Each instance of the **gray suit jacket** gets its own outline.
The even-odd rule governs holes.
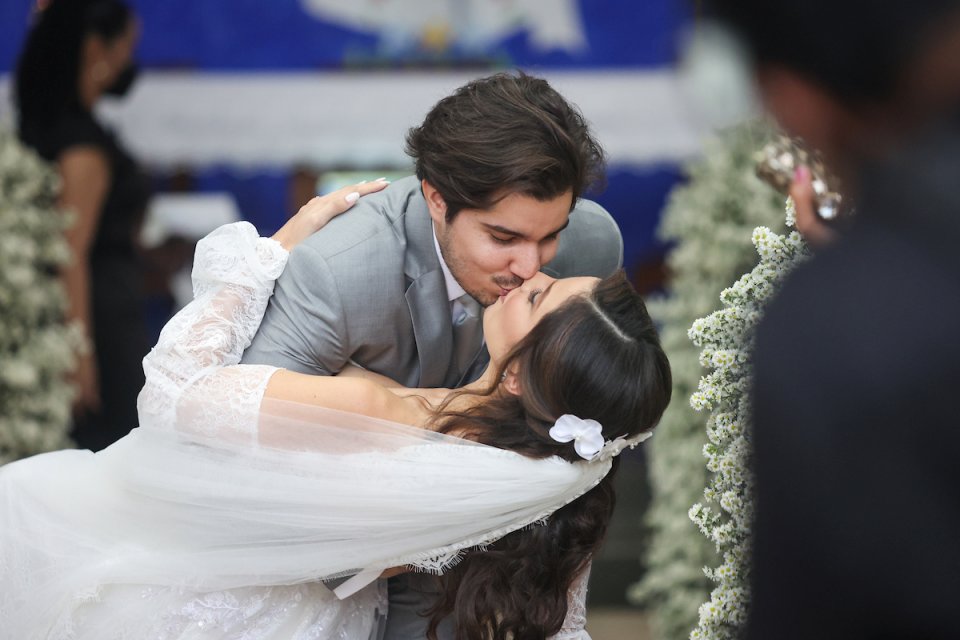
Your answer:
[[[451,365],[453,350],[452,322],[443,273],[434,246],[431,221],[417,178],[413,176],[395,182],[383,191],[363,197],[356,206],[296,247],[278,282],[257,336],[243,357],[243,362],[273,365],[304,373],[328,375],[338,372],[350,361],[411,387],[451,387],[462,381],[464,373]],[[569,226],[560,234],[558,256],[542,270],[555,277],[607,276],[622,264],[623,246],[619,230],[609,213],[595,203],[581,199],[571,214]]]
[[[432,222],[416,176],[399,180],[382,191],[362,198],[353,209],[333,221],[295,248],[277,285],[258,333],[241,362],[273,365],[304,373],[328,375],[337,373],[350,361],[411,387],[453,387],[478,376],[486,359],[481,345],[468,371],[458,371],[453,362],[453,334],[451,312],[443,274],[433,241]],[[580,200],[570,217],[570,225],[560,234],[558,256],[542,270],[555,277],[608,275],[622,265],[623,251],[619,229],[609,214],[595,202]],[[426,638],[426,619],[419,614],[431,605],[436,596],[432,579],[424,574],[405,574],[389,580],[389,615],[382,636],[384,640],[418,640]],[[449,619],[438,629],[441,640],[453,639]]]

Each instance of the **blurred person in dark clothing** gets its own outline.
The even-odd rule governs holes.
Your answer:
[[[56,164],[62,178],[61,205],[76,216],[67,234],[74,258],[63,274],[68,300],[68,316],[82,324],[91,348],[81,356],[76,374],[75,425],[72,436],[80,447],[100,450],[125,434],[137,424],[136,397],[144,382],[141,361],[149,347],[143,314],[142,274],[137,257],[135,240],[148,198],[148,182],[119,140],[94,117],[93,108],[105,94],[124,96],[136,76],[133,54],[139,33],[139,23],[128,5],[116,0],[50,0],[39,8],[18,63],[15,88],[21,139],[44,158]]]
[[[792,191],[798,205],[798,226],[819,251],[789,277],[761,323],[756,339],[754,405],[757,511],[752,567],[752,607],[747,637],[755,640],[960,637],[956,615],[960,594],[960,410],[955,399],[960,379],[960,0],[917,0],[913,2],[714,0],[712,15],[734,30],[749,50],[763,101],[788,131],[821,150],[856,206],[841,224],[830,228],[814,217],[809,172],[799,168]]]

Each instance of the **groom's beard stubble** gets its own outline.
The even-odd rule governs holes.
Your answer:
[[[454,249],[450,240],[448,232],[437,236],[440,252],[450,272],[467,294],[474,298],[481,306],[486,307],[496,302],[499,298],[499,289],[513,289],[522,285],[524,280],[512,274],[484,276],[484,280],[476,285],[485,286],[490,283],[496,287],[496,291],[488,291],[472,284],[467,276],[471,272],[471,268],[466,261],[462,260],[458,251]]]
[[[499,293],[492,293],[485,290],[478,291],[474,291],[466,286],[458,273],[451,266],[451,272],[467,293],[476,300],[481,306],[486,307],[491,305],[499,299]],[[522,285],[524,281],[516,276],[499,276],[495,275],[490,277],[490,281],[499,288],[506,289],[513,289]]]

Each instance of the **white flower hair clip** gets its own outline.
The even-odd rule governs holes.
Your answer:
[[[592,460],[604,446],[604,439],[602,433],[602,426],[597,421],[590,419],[585,420],[571,414],[563,414],[549,430],[550,438],[562,443],[574,441],[574,447],[578,455],[587,460]]]
[[[603,460],[611,459],[627,448],[633,448],[653,435],[652,432],[643,432],[631,438],[619,437],[609,442],[605,442],[602,433],[602,427],[599,422],[591,419],[583,419],[571,414],[563,414],[549,431],[549,436],[560,443],[574,442],[574,447],[578,455],[588,461],[596,459]]]

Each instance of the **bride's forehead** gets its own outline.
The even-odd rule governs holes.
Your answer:
[[[575,277],[565,278],[557,280],[554,286],[559,289],[566,296],[575,295],[585,293],[592,291],[600,280],[599,278],[587,276]]]
[[[590,277],[573,277],[555,280],[549,285],[550,293],[545,303],[541,305],[541,313],[551,311],[558,308],[573,297],[586,295],[593,290],[599,280],[598,278]]]

